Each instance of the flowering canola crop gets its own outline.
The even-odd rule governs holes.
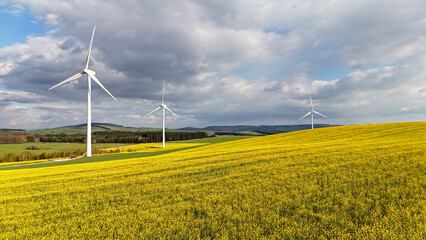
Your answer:
[[[355,239],[426,239],[426,123],[418,122],[335,127],[287,133],[208,145],[152,157],[41,168],[0,171],[0,239],[101,239],[149,239],[154,238],[177,239],[328,239],[332,238]]]
[[[126,146],[122,147],[118,147],[120,153],[137,152],[152,152],[163,151],[167,150],[183,148],[199,146],[206,145],[205,143],[167,143],[166,148],[162,148],[162,143],[142,143],[144,144],[139,144]],[[107,153],[116,151],[117,147],[115,148],[110,148],[104,149]]]

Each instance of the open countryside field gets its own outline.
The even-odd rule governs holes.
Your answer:
[[[15,169],[32,168],[37,168],[49,166],[53,166],[85,163],[94,162],[99,162],[115,160],[120,160],[128,158],[135,158],[159,155],[171,152],[183,150],[209,144],[243,139],[254,136],[217,136],[208,138],[183,141],[179,141],[167,143],[167,146],[164,150],[161,143],[146,143],[133,145],[119,144],[93,144],[94,147],[105,150],[106,154],[94,154],[94,157],[90,158],[82,158],[77,160],[62,162],[49,162],[49,159],[29,161],[7,162],[0,163],[0,168],[5,168],[3,167],[20,164],[20,167],[14,167]],[[57,149],[68,146],[73,146],[73,144],[67,145],[69,143],[51,143],[53,144],[57,144]],[[22,144],[16,145],[17,152],[23,149]],[[31,163],[38,163],[43,161],[43,165],[35,165]],[[121,152],[116,153],[117,148],[119,148]],[[69,148],[65,148],[65,150],[69,150]],[[31,147],[31,144],[27,145]],[[113,153],[109,152],[113,151]]]
[[[255,136],[233,136],[221,135],[223,136],[218,136],[206,138],[196,139],[187,140],[179,141],[174,141],[177,143],[220,143],[224,142],[237,140],[251,138]]]
[[[146,143],[140,144],[121,147],[119,147],[120,151],[120,152],[116,154],[121,154],[131,152],[151,152],[164,151],[183,148],[201,146],[206,144],[200,143],[182,143],[176,142],[178,143],[167,143],[167,148],[162,148],[162,143]],[[107,156],[109,151],[114,151],[118,148],[116,147],[112,148],[107,148],[105,149]]]
[[[33,154],[40,154],[44,152],[48,153],[66,151],[74,151],[78,149],[86,149],[86,144],[80,143],[60,143],[38,142],[28,142],[21,144],[0,144],[0,158],[4,157],[8,153],[13,153],[18,155],[25,151],[29,151]],[[242,139],[248,138],[253,136],[215,136],[217,137],[212,137],[200,139],[196,139],[180,141],[176,141],[173,143],[217,143]],[[97,148],[114,149],[119,147],[122,152],[127,152],[129,149],[124,147],[130,144],[122,143],[99,143],[91,145]],[[136,148],[148,148],[157,149],[161,147],[161,143],[154,143],[150,144],[144,144],[132,145],[131,149],[133,150]],[[27,147],[34,145],[38,146],[40,150],[28,150]],[[171,149],[179,148],[180,145],[170,145],[169,143],[167,149]]]
[[[65,151],[74,151],[80,149],[86,150],[86,144],[80,143],[61,143],[27,142],[29,143],[17,144],[0,144],[0,158],[4,157],[8,153],[13,153],[18,155],[25,151],[30,151],[33,155],[40,154],[44,152],[49,153]],[[93,147],[106,148],[111,148],[119,146],[124,146],[128,144],[108,143],[102,143],[100,144],[93,144]],[[40,148],[37,150],[29,150],[25,148],[29,147],[34,145]]]
[[[138,238],[197,239],[201,238],[248,239],[269,238],[308,239],[319,238],[368,239],[426,239],[426,122],[414,123],[398,123],[338,127],[301,131],[213,144],[156,156],[60,166],[32,169],[0,170],[0,239],[35,238],[59,239],[70,238],[98,239],[103,238],[125,239]]]
[[[85,157],[73,159],[72,160],[68,158],[36,160],[30,161],[8,162],[0,163],[0,169],[9,168],[18,169],[39,168],[68,165],[73,164],[77,164],[110,161],[115,160],[119,160],[143,157],[154,156],[187,149],[205,145],[205,143],[169,143],[167,148],[162,148],[160,143],[147,143],[145,144],[140,144],[128,146],[120,147],[116,147],[108,149],[102,149],[107,152],[112,151],[112,153],[95,154],[90,158]],[[121,152],[115,152],[118,148]]]

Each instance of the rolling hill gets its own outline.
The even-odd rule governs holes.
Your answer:
[[[80,124],[78,125],[72,125],[49,129],[37,130],[28,131],[29,134],[37,134],[41,135],[52,134],[85,134],[87,130],[87,125],[85,124]],[[162,129],[160,128],[141,128],[125,127],[120,125],[107,123],[92,123],[92,132],[105,131],[129,131],[133,132],[142,131],[146,132],[147,131],[162,131]]]
[[[236,239],[424,239],[426,235],[426,122],[333,127],[286,133],[207,145],[156,156],[50,167],[39,169],[0,170],[0,239],[73,238],[97,239],[101,238],[138,239],[164,238],[171,239],[211,239],[215,238]]]
[[[252,131],[275,132],[287,132],[311,129],[311,124],[303,124],[299,125],[257,125],[259,126],[253,125],[246,125],[224,126],[210,126],[203,128],[196,128],[192,127],[180,128],[180,130],[204,131],[227,132],[244,132],[249,131],[254,132]],[[339,125],[319,124],[315,124],[315,128],[321,128],[328,127],[337,126]]]
[[[0,129],[0,135],[7,134],[16,134],[25,133],[25,130],[19,129]]]
[[[230,134],[253,135],[272,134],[304,130],[312,128],[310,124],[304,124],[302,125],[261,125],[257,126],[253,125],[218,126],[210,126],[202,128],[188,127],[176,129],[168,129],[166,130],[172,132],[183,131],[204,131],[221,134]],[[19,129],[0,129],[0,134],[14,134],[19,133],[44,135],[49,134],[86,134],[86,124],[79,124],[77,125],[71,125],[48,129],[35,130],[27,131]],[[92,132],[107,131],[126,131],[133,132],[162,131],[162,128],[147,128],[143,127],[139,128],[131,127],[125,127],[121,125],[106,123],[92,123]],[[315,124],[315,128],[322,128],[335,126],[339,125],[319,124]]]

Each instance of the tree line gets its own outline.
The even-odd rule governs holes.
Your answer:
[[[8,153],[2,158],[0,158],[0,162],[13,162],[26,161],[39,160],[50,159],[63,158],[67,157],[72,158],[83,155],[86,151],[82,149],[77,149],[79,150],[72,151],[68,151],[54,152],[48,153],[44,152],[39,154],[34,154],[29,151],[25,151],[19,154],[12,153]]]
[[[162,142],[162,132],[139,132],[117,131],[101,131],[92,133],[92,139],[93,143],[145,143]],[[48,134],[39,137],[39,142],[58,142],[81,143],[86,143],[86,134],[74,134],[70,135],[62,134]],[[208,137],[207,132],[166,132],[166,141],[190,140],[191,139],[205,138]]]
[[[43,160],[48,159],[69,158],[73,158],[81,156],[86,153],[86,149],[78,149],[74,151],[68,151],[54,152],[46,153],[46,152],[35,154],[29,151],[25,151],[19,154],[11,153],[7,153],[4,157],[0,157],[0,162],[17,162],[24,161]],[[111,149],[107,151],[100,146],[92,147],[92,152],[93,154],[116,153],[120,153],[120,146],[118,145],[115,149]],[[33,150],[37,150],[40,148],[37,146],[30,146],[26,149]]]
[[[3,135],[0,135],[0,144],[20,144],[28,142],[33,142],[35,141],[35,137],[31,135],[21,134],[7,134]]]

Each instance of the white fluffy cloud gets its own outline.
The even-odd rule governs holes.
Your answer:
[[[3,89],[27,94],[28,101],[38,95],[33,111],[20,109],[21,117],[28,118],[23,112],[31,112],[31,117],[39,117],[38,127],[44,127],[85,122],[86,80],[82,79],[49,92],[46,90],[60,81],[82,70],[93,25],[97,24],[90,68],[96,71],[99,79],[120,102],[114,102],[94,84],[94,120],[135,126],[160,124],[155,116],[147,119],[142,117],[158,104],[161,94],[161,82],[167,80],[166,102],[183,117],[170,121],[170,127],[203,126],[217,124],[298,124],[297,119],[306,112],[310,94],[319,110],[330,117],[324,123],[344,124],[395,121],[420,120],[424,117],[422,104],[426,97],[425,71],[426,63],[426,25],[425,2],[420,0],[400,1],[379,0],[345,1],[320,0],[316,1],[267,1],[255,0],[217,1],[210,0],[156,1],[47,1],[21,0],[8,3],[27,8],[54,30],[41,37],[30,37],[24,42],[0,49],[0,85]],[[8,96],[8,104],[3,104],[2,112],[11,108],[10,102],[23,101],[12,95]],[[45,107],[51,104],[68,108]]]
[[[43,98],[42,96],[31,93],[25,92],[16,92],[0,91],[0,101],[3,103],[9,103],[13,102],[20,103],[34,103],[41,102]]]

